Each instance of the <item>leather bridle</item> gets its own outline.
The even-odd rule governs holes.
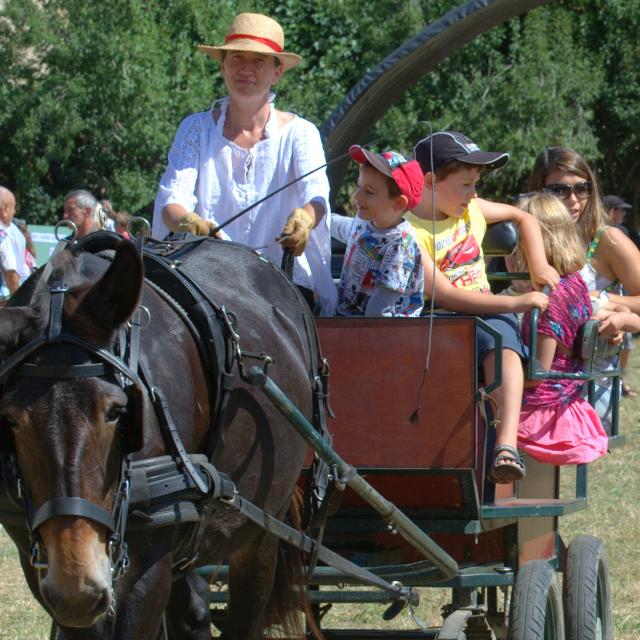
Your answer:
[[[116,379],[123,389],[133,385],[137,394],[142,394],[144,387],[137,373],[115,354],[82,338],[62,332],[62,313],[65,294],[69,288],[60,281],[53,281],[49,290],[51,294],[49,324],[44,334],[33,339],[0,364],[0,384],[5,385],[8,379],[16,377],[62,379],[100,377],[109,376]],[[125,572],[128,565],[127,547],[124,538],[126,526],[130,493],[130,477],[131,455],[127,454],[123,458],[122,468],[112,510],[108,511],[103,507],[80,496],[59,496],[48,499],[34,510],[27,487],[22,487],[25,501],[27,523],[31,538],[31,563],[35,568],[43,569],[48,566],[43,557],[42,541],[37,529],[43,524],[54,517],[67,516],[80,517],[100,524],[109,531],[108,548],[113,583]],[[67,349],[68,354],[77,353],[70,363],[61,364],[54,358],[56,345],[69,345],[76,348]],[[30,359],[37,354],[41,356],[35,361]],[[47,350],[52,353],[47,359]]]

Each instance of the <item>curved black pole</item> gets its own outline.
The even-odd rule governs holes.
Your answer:
[[[439,63],[471,41],[475,37],[506,21],[552,0],[469,0],[450,11],[398,48],[367,74],[355,85],[321,128],[329,163],[328,173],[332,194],[336,194],[342,183],[348,159],[331,163],[331,160],[345,153],[349,146],[364,139],[375,124],[410,86],[437,67]]]

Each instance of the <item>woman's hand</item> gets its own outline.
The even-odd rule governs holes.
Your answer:
[[[291,250],[294,256],[298,257],[304,252],[308,239],[309,235],[315,224],[315,219],[309,212],[302,208],[295,208],[290,214],[284,227],[281,235],[278,240],[282,239],[282,245]]]
[[[610,338],[613,344],[619,344],[622,340],[625,331],[630,331],[635,333],[640,331],[640,316],[632,312],[614,311],[603,309],[596,313],[593,317],[600,320],[599,331],[600,335]]]
[[[213,231],[217,225],[215,221],[211,219],[206,220],[200,217],[197,213],[191,212],[182,217],[178,222],[176,230],[179,232],[185,232],[200,236],[211,236],[221,239],[220,231],[213,235]]]

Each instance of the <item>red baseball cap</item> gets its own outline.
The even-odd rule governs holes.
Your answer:
[[[424,175],[418,162],[414,160],[408,160],[397,151],[389,151],[378,154],[372,152],[358,145],[352,145],[349,150],[350,157],[360,164],[370,163],[374,168],[384,175],[392,178],[402,193],[408,200],[408,209],[412,209],[421,201],[424,183]]]

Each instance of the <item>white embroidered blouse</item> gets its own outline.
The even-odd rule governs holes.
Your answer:
[[[271,104],[271,113],[265,128],[265,137],[250,149],[241,148],[223,136],[228,97],[221,100],[220,115],[216,124],[211,111],[190,114],[180,125],[168,155],[168,164],[161,180],[154,207],[152,235],[157,238],[165,237],[167,230],[162,220],[162,209],[169,204],[177,203],[207,219],[211,219],[220,224],[294,179],[326,163],[318,129],[310,122],[296,116],[283,127],[279,127]],[[321,314],[332,315],[336,300],[336,292],[330,271],[330,226],[329,187],[325,170],[321,169],[254,207],[222,230],[223,237],[259,250],[280,266],[283,249],[273,241],[280,234],[292,209],[313,201],[320,203],[326,212],[322,220],[311,234],[304,254],[295,260],[293,281],[316,292],[320,300]]]

